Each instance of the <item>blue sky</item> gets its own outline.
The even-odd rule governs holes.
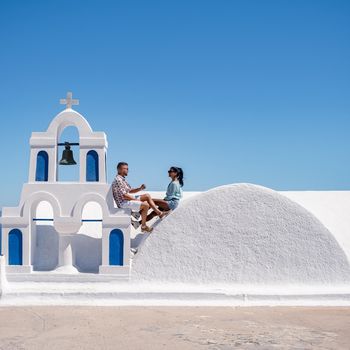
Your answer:
[[[250,182],[281,190],[344,190],[350,188],[350,2],[337,0],[219,1],[31,1],[1,0],[0,5],[0,106],[2,162],[0,176],[0,205],[17,205],[22,185],[28,178],[29,147],[28,143],[31,131],[44,131],[53,117],[62,109],[58,102],[70,90],[81,102],[76,109],[86,117],[95,131],[106,131],[108,138],[108,179],[113,180],[116,162],[127,160],[131,170],[129,180],[135,185],[145,182],[150,190],[163,190],[168,182],[166,170],[172,165],[182,166],[185,172],[185,190],[205,190],[218,185],[240,182]]]

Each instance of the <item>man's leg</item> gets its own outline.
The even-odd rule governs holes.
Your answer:
[[[140,200],[143,202],[147,202],[152,209],[153,209],[156,214],[157,215],[161,217],[165,215],[159,210],[149,194],[144,194],[140,196]]]
[[[144,227],[146,226],[147,216],[149,208],[149,204],[146,202],[142,202],[140,209],[141,219],[141,223],[142,227]]]

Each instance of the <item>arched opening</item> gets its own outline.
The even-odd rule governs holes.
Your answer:
[[[57,232],[54,227],[54,211],[50,202],[43,200],[36,204],[33,204],[32,211],[31,236],[31,246],[33,270],[38,271],[50,271],[55,269],[58,263],[59,237]]]
[[[9,254],[9,265],[22,265],[23,263],[23,243],[22,232],[18,229],[14,229],[9,232],[8,242],[9,246],[8,248]]]
[[[80,171],[79,173],[80,165],[80,157],[79,146],[75,145],[71,145],[70,147],[73,153],[74,159],[76,163],[75,165],[60,165],[59,163],[62,157],[63,150],[65,149],[65,146],[58,146],[58,153],[57,158],[58,162],[57,169],[58,172],[57,177],[57,181],[70,182],[74,182],[79,181]],[[79,143],[79,133],[78,129],[74,126],[69,126],[64,128],[58,138],[58,144],[64,144],[65,142],[74,143]]]
[[[35,209],[35,205],[34,204],[33,213],[34,213],[33,218],[37,223],[37,225],[48,225],[48,224],[52,226],[53,224],[54,213],[53,208],[50,202],[48,201],[43,200],[38,203]]]
[[[36,170],[36,181],[48,181],[49,158],[46,151],[41,151],[37,153]]]
[[[123,232],[119,229],[115,229],[111,231],[109,238],[109,264],[112,265],[123,265],[123,257],[124,239]]]
[[[82,220],[82,225],[77,234],[82,234],[93,238],[102,239],[102,224],[103,214],[101,206],[98,202],[92,201],[88,201],[90,202],[85,203],[84,207],[83,207],[81,216]]]
[[[97,152],[93,150],[91,150],[87,153],[86,166],[86,181],[91,182],[89,181],[94,182],[99,181],[99,158]]]
[[[100,204],[94,201],[87,201],[83,207],[81,217],[82,221],[82,225],[79,230],[78,233],[75,237],[72,247],[75,255],[75,265],[80,272],[97,273],[102,262],[102,226],[103,212]]]

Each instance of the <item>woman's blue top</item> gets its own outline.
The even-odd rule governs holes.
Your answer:
[[[166,195],[164,199],[164,200],[169,201],[173,199],[178,200],[180,200],[182,197],[182,189],[180,184],[178,180],[177,180],[170,182],[167,188]]]

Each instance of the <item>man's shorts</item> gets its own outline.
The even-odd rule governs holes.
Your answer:
[[[126,201],[120,206],[121,208],[130,209],[133,211],[139,212],[140,211],[142,202],[138,200],[134,200],[130,201]]]

